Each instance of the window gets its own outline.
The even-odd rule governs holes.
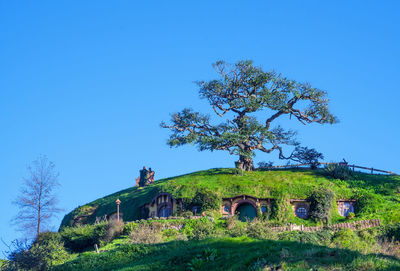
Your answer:
[[[168,209],[165,205],[165,207],[162,207],[159,211],[159,217],[169,217],[170,213],[169,212],[169,207]]]
[[[261,211],[263,214],[267,212],[267,210],[268,210],[266,206],[262,206],[261,209]]]
[[[340,214],[343,216],[347,217],[349,214],[349,213],[353,212],[354,214],[354,205],[353,207],[352,203],[348,202],[344,202],[340,211]]]
[[[195,216],[198,211],[198,206],[193,206],[192,209],[193,214],[194,214]]]
[[[300,207],[296,209],[296,216],[298,216],[300,218],[307,218],[307,209],[304,207]]]
[[[224,205],[224,208],[223,209],[225,213],[229,213],[230,211],[230,207],[228,205]]]

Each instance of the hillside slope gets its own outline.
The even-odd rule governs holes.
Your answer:
[[[245,172],[243,176],[234,174],[234,169],[211,169],[159,180],[147,187],[134,187],[123,190],[99,199],[77,208],[65,216],[60,227],[72,225],[73,219],[82,216],[85,223],[93,223],[97,217],[111,214],[116,211],[115,201],[119,198],[122,202],[120,208],[126,222],[140,219],[140,206],[150,202],[154,196],[161,192],[168,192],[176,198],[192,198],[198,189],[205,188],[212,190],[222,197],[231,197],[244,194],[258,197],[275,198],[282,194],[289,194],[290,198],[306,199],[317,187],[324,187],[329,188],[334,192],[337,199],[357,199],[359,208],[357,217],[361,219],[380,218],[383,223],[400,222],[400,176],[376,175],[361,173],[355,173],[351,180],[344,181],[331,178],[325,175],[323,170],[316,170],[300,169]]]

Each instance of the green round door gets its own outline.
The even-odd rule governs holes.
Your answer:
[[[253,220],[256,216],[256,209],[249,203],[243,203],[238,206],[235,212],[238,216],[239,220],[245,222],[243,221],[248,221]]]

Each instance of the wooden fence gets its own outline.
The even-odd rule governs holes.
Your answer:
[[[326,226],[315,226],[305,227],[302,225],[291,224],[287,226],[277,227],[272,227],[271,229],[276,232],[293,231],[298,230],[296,231],[315,232],[320,231],[324,229],[328,229],[330,230],[337,231],[343,229],[347,229],[358,230],[375,227],[380,226],[380,222],[379,219],[373,219],[371,220],[367,220],[357,221],[350,223],[342,223]]]
[[[355,171],[356,168],[370,171],[371,174],[374,174],[374,172],[378,172],[383,173],[394,175],[399,175],[391,171],[387,171],[378,169],[365,167],[356,165],[352,165],[345,163],[342,162],[338,163],[334,163],[320,162],[319,164],[323,165],[336,164],[343,165],[348,167],[354,171]],[[297,164],[293,165],[287,165],[275,166],[265,167],[265,169],[270,169],[289,168],[307,167],[311,166],[308,164]]]

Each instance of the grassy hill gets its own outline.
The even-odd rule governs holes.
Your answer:
[[[150,202],[154,196],[161,192],[171,193],[176,198],[193,198],[197,190],[204,188],[214,191],[221,197],[231,197],[243,194],[259,197],[267,197],[276,198],[282,194],[287,194],[292,198],[305,199],[318,187],[330,188],[334,192],[337,199],[357,199],[359,208],[356,219],[362,219],[379,218],[382,223],[392,223],[400,221],[400,176],[374,175],[356,172],[350,180],[333,179],[325,174],[323,170],[294,169],[245,172],[243,176],[234,174],[234,169],[211,169],[159,180],[147,187],[134,187],[123,190],[99,199],[77,208],[65,216],[60,227],[72,225],[72,219],[85,214],[87,223],[93,223],[97,217],[101,217],[116,212],[115,200],[119,198],[122,202],[120,208],[126,222],[140,219],[139,206]],[[333,216],[333,222],[338,221],[343,218]]]
[[[0,270],[68,270],[72,271],[111,270],[302,270],[400,270],[400,177],[354,173],[349,180],[332,179],[324,170],[295,169],[246,172],[242,175],[237,175],[235,169],[212,169],[160,180],[147,187],[132,187],[99,199],[78,208],[65,216],[59,232],[42,233],[28,250],[19,251],[14,261],[0,263]],[[321,227],[319,231],[283,230],[273,230],[277,224],[292,223],[308,225],[316,224],[310,219],[304,220],[294,216],[289,206],[282,214],[288,219],[284,221],[273,215],[260,217],[251,221],[239,221],[236,216],[222,217],[219,211],[206,211],[207,215],[196,219],[185,216],[174,219],[156,218],[145,220],[136,220],[140,217],[139,206],[149,202],[160,192],[169,192],[176,198],[193,199],[198,190],[207,188],[220,197],[231,197],[243,194],[259,197],[277,198],[276,207],[283,195],[298,199],[306,199],[318,188],[329,188],[337,199],[357,199],[356,217],[349,219],[339,216],[336,205],[330,207],[331,223],[379,218],[382,225],[369,228],[336,229],[332,227]],[[98,218],[115,212],[117,197],[122,201],[121,205],[124,221],[111,220],[92,223]],[[86,225],[69,227],[76,217],[84,217]],[[100,249],[98,254],[94,247]]]

